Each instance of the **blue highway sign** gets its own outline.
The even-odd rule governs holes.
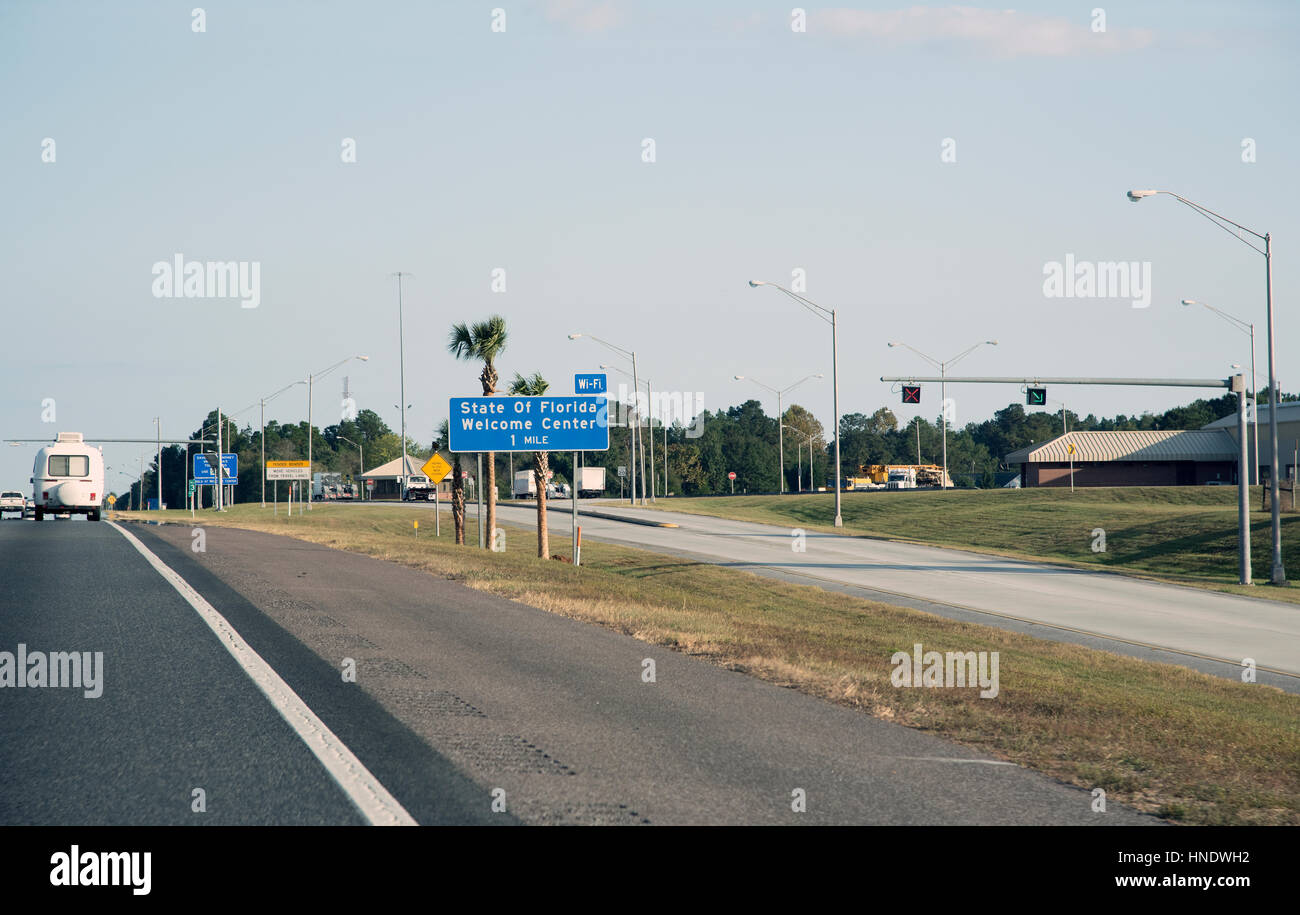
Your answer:
[[[577,396],[458,397],[450,399],[450,452],[606,451],[609,447],[607,399],[602,396]]]
[[[574,390],[576,394],[582,395],[601,394],[607,393],[607,375],[600,373],[594,374],[575,374]]]
[[[199,485],[212,485],[216,483],[215,473],[211,466],[207,455],[195,453],[192,457],[192,476],[195,483]],[[223,453],[221,459],[223,478],[223,483],[230,485],[237,485],[237,453]]]

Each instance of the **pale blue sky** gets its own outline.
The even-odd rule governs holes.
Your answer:
[[[898,338],[943,359],[989,336],[1002,341],[963,362],[962,373],[1217,376],[1249,357],[1247,340],[1209,312],[1179,307],[1179,298],[1205,299],[1260,325],[1263,372],[1264,260],[1168,197],[1129,204],[1126,188],[1170,188],[1274,237],[1280,374],[1285,388],[1300,389],[1300,373],[1287,369],[1300,236],[1296,107],[1300,6],[1289,2],[1043,3],[961,10],[944,4],[866,3],[836,10],[809,6],[806,33],[790,30],[790,2],[207,3],[205,34],[191,31],[191,3],[10,3],[0,4],[0,266],[6,279],[0,437],[36,437],[63,430],[124,437],[188,432],[216,404],[232,411],[357,351],[372,359],[347,369],[357,401],[398,425],[397,293],[389,272],[405,269],[408,431],[425,441],[452,395],[476,392],[475,370],[445,355],[448,325],[500,311],[513,331],[501,372],[542,370],[559,393],[611,355],[565,334],[582,330],[637,349],[642,370],[659,387],[702,392],[710,409],[765,392],[730,380],[739,373],[782,387],[814,371],[829,376],[792,396],[831,426],[829,330],[777,292],[747,287],[750,276],[788,284],[794,268],[806,269],[809,297],[841,312],[841,411],[905,410],[878,376],[926,371],[920,359],[884,345]],[[153,298],[151,266],[180,252],[190,259],[260,261],[262,305],[245,311],[235,300]],[[1152,262],[1152,307],[1139,310],[1118,299],[1045,299],[1042,266],[1066,258]],[[1048,394],[1084,414],[1159,410],[1196,396],[1184,390],[1054,389]],[[1013,387],[951,389],[963,425],[1021,397]],[[0,448],[0,486],[26,481],[30,449]],[[317,387],[316,424],[335,421],[343,369]],[[306,418],[302,387],[275,402],[275,419]],[[135,465],[135,446],[110,446],[108,462]],[[40,423],[44,397],[57,399],[58,422]],[[342,138],[356,138],[357,163],[340,162]],[[957,163],[940,162],[943,138],[956,139]],[[507,269],[507,293],[489,290],[495,267]],[[506,32],[490,31],[493,7],[506,9]],[[1106,9],[1106,33],[1090,30],[1094,6]],[[57,162],[41,162],[43,138],[57,141]],[[1255,140],[1258,162],[1242,163],[1241,141]],[[644,137],[656,140],[656,163],[641,162]],[[926,390],[925,415],[938,415],[938,389]]]

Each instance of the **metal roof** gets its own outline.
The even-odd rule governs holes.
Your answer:
[[[360,475],[364,479],[390,479],[395,480],[399,478],[402,464],[402,457],[400,456],[384,464]],[[407,461],[407,476],[422,475],[422,467],[427,459],[421,459],[409,454],[405,457]],[[444,457],[448,456],[444,452]]]
[[[1045,442],[1012,452],[1004,458],[1007,464],[1070,462],[1071,456],[1066,449],[1069,444],[1075,445],[1074,462],[1143,461],[1232,461],[1238,458],[1238,448],[1234,439],[1222,430],[1172,431],[1139,431],[1075,431]]]
[[[1278,405],[1278,424],[1300,422],[1300,402],[1284,402]],[[1222,429],[1235,430],[1237,425],[1237,415],[1235,412],[1201,427],[1205,430]],[[1270,423],[1269,415],[1270,407],[1266,402],[1258,406],[1258,417],[1254,416],[1255,411],[1247,404],[1247,421],[1256,420],[1260,425]]]

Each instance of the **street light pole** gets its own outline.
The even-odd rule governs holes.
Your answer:
[[[308,383],[302,380],[298,380],[290,383],[271,395],[259,399],[260,411],[261,439],[261,506],[265,508],[266,457],[265,450],[265,408],[266,404],[293,386]],[[309,428],[310,426],[310,405],[309,407]]]
[[[841,434],[839,423],[838,396],[838,372],[837,313],[835,309],[828,309],[775,283],[757,280],[749,280],[749,286],[754,287],[766,285],[779,290],[831,325],[832,335],[833,401],[835,447],[835,510],[834,527],[842,527]]]
[[[640,411],[636,408],[637,415],[635,425],[635,432],[632,431],[633,425],[629,419],[631,480],[631,492],[633,504],[636,497],[637,468],[636,464],[639,444],[641,467],[641,504],[646,505],[646,490],[644,445],[640,432]],[[572,333],[567,336],[571,340],[577,340],[584,336],[629,359],[632,364],[633,394],[633,404],[635,409],[639,398],[639,381],[637,371],[636,351],[627,350],[593,335],[580,333]]]
[[[997,340],[987,340],[978,342],[952,358],[942,362],[918,350],[907,343],[899,342],[890,342],[886,345],[890,347],[904,347],[925,359],[940,370],[941,386],[941,408],[943,480],[941,482],[941,489],[947,489],[950,481],[949,477],[946,444],[946,421],[948,401],[946,397],[946,368],[968,355],[982,345],[999,345]]]
[[[784,494],[786,490],[784,475],[783,440],[784,419],[783,402],[783,395],[793,390],[808,380],[815,378],[824,378],[824,374],[818,373],[809,375],[781,391],[751,377],[748,380],[776,394],[778,401],[778,408],[779,482],[779,493]],[[733,381],[746,380],[747,376],[739,375],[733,375]]]
[[[363,449],[361,445],[341,435],[338,435],[339,440],[347,442],[359,448],[359,466],[358,479],[364,472],[364,458]],[[359,488],[364,488],[359,484],[358,484]]]
[[[809,447],[810,459],[810,491],[813,487],[812,474],[812,444],[813,436],[795,427],[782,424],[782,428],[790,428],[792,432],[803,436],[807,441]],[[798,491],[802,493],[802,472],[801,468],[802,448],[802,443],[800,443],[797,450],[799,465],[797,483]]]
[[[162,497],[161,474],[161,444],[160,417],[155,417],[156,433],[156,448],[157,478],[156,483],[158,510],[161,511],[163,507]]]
[[[399,321],[399,378],[400,400],[400,418],[402,445],[402,460],[399,495],[402,502],[406,501],[407,483],[406,414],[407,404],[404,391],[404,332],[402,294],[402,278],[413,274],[399,271],[393,274],[398,279]]]
[[[1249,335],[1251,343],[1251,378],[1250,383],[1251,401],[1254,405],[1255,413],[1250,422],[1253,427],[1255,455],[1253,484],[1260,484],[1260,457],[1258,439],[1258,400],[1256,364],[1255,329],[1253,322],[1249,322],[1228,313],[1208,303],[1190,299],[1182,299],[1181,305],[1190,306],[1199,304],[1218,315]]]
[[[1264,257],[1266,266],[1266,279],[1268,371],[1270,396],[1270,444],[1271,448],[1270,491],[1272,547],[1272,565],[1271,582],[1276,585],[1286,584],[1286,578],[1282,555],[1280,510],[1278,406],[1280,400],[1275,369],[1275,339],[1273,295],[1271,234],[1256,232],[1173,192],[1149,189],[1127,191],[1129,201],[1136,202],[1146,197],[1162,194],[1173,197],[1205,217]],[[1243,237],[1242,231],[1262,241],[1265,246],[1261,249]],[[1227,226],[1231,226],[1241,231],[1234,232]]]
[[[309,482],[311,482],[313,470],[312,459],[313,426],[312,411],[312,388],[314,380],[323,376],[354,359],[362,361],[368,361],[369,356],[361,355],[352,355],[317,373],[308,375],[307,382],[309,390],[308,444]],[[312,511],[312,493],[309,487],[307,503],[308,509]],[[405,472],[405,459],[402,466]]]

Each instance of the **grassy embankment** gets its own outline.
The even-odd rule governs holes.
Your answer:
[[[223,517],[207,511],[192,522],[188,512],[118,513],[116,517],[240,527],[278,533],[399,563],[543,609],[606,627],[911,727],[922,729],[1084,788],[1104,787],[1110,799],[1181,822],[1199,824],[1300,824],[1300,697],[1266,686],[1241,684],[1170,665],[1154,664],[939,617],[854,597],[650,552],[590,542],[583,545],[583,568],[536,558],[533,531],[507,526],[510,551],[501,554],[453,545],[449,522],[433,537],[431,512],[398,507],[320,506],[306,515],[273,517],[259,506],[235,506]],[[919,642],[929,651],[1000,651],[1000,694],[984,700],[972,689],[897,689],[890,684],[890,656]],[[555,536],[555,551],[568,554],[568,537]]]
[[[1252,568],[1256,587],[1240,586],[1238,582],[1236,489],[1231,487],[1132,487],[1076,489],[975,490],[844,493],[842,501],[843,530],[833,528],[833,493],[799,495],[661,499],[654,508],[815,530],[902,540],[1105,570],[1224,591],[1300,603],[1300,588],[1267,586],[1271,573],[1270,513],[1260,511],[1260,487],[1251,489]],[[1300,513],[1283,512],[1283,560],[1292,575],[1300,577]],[[1105,532],[1105,552],[1093,552],[1098,527]]]

